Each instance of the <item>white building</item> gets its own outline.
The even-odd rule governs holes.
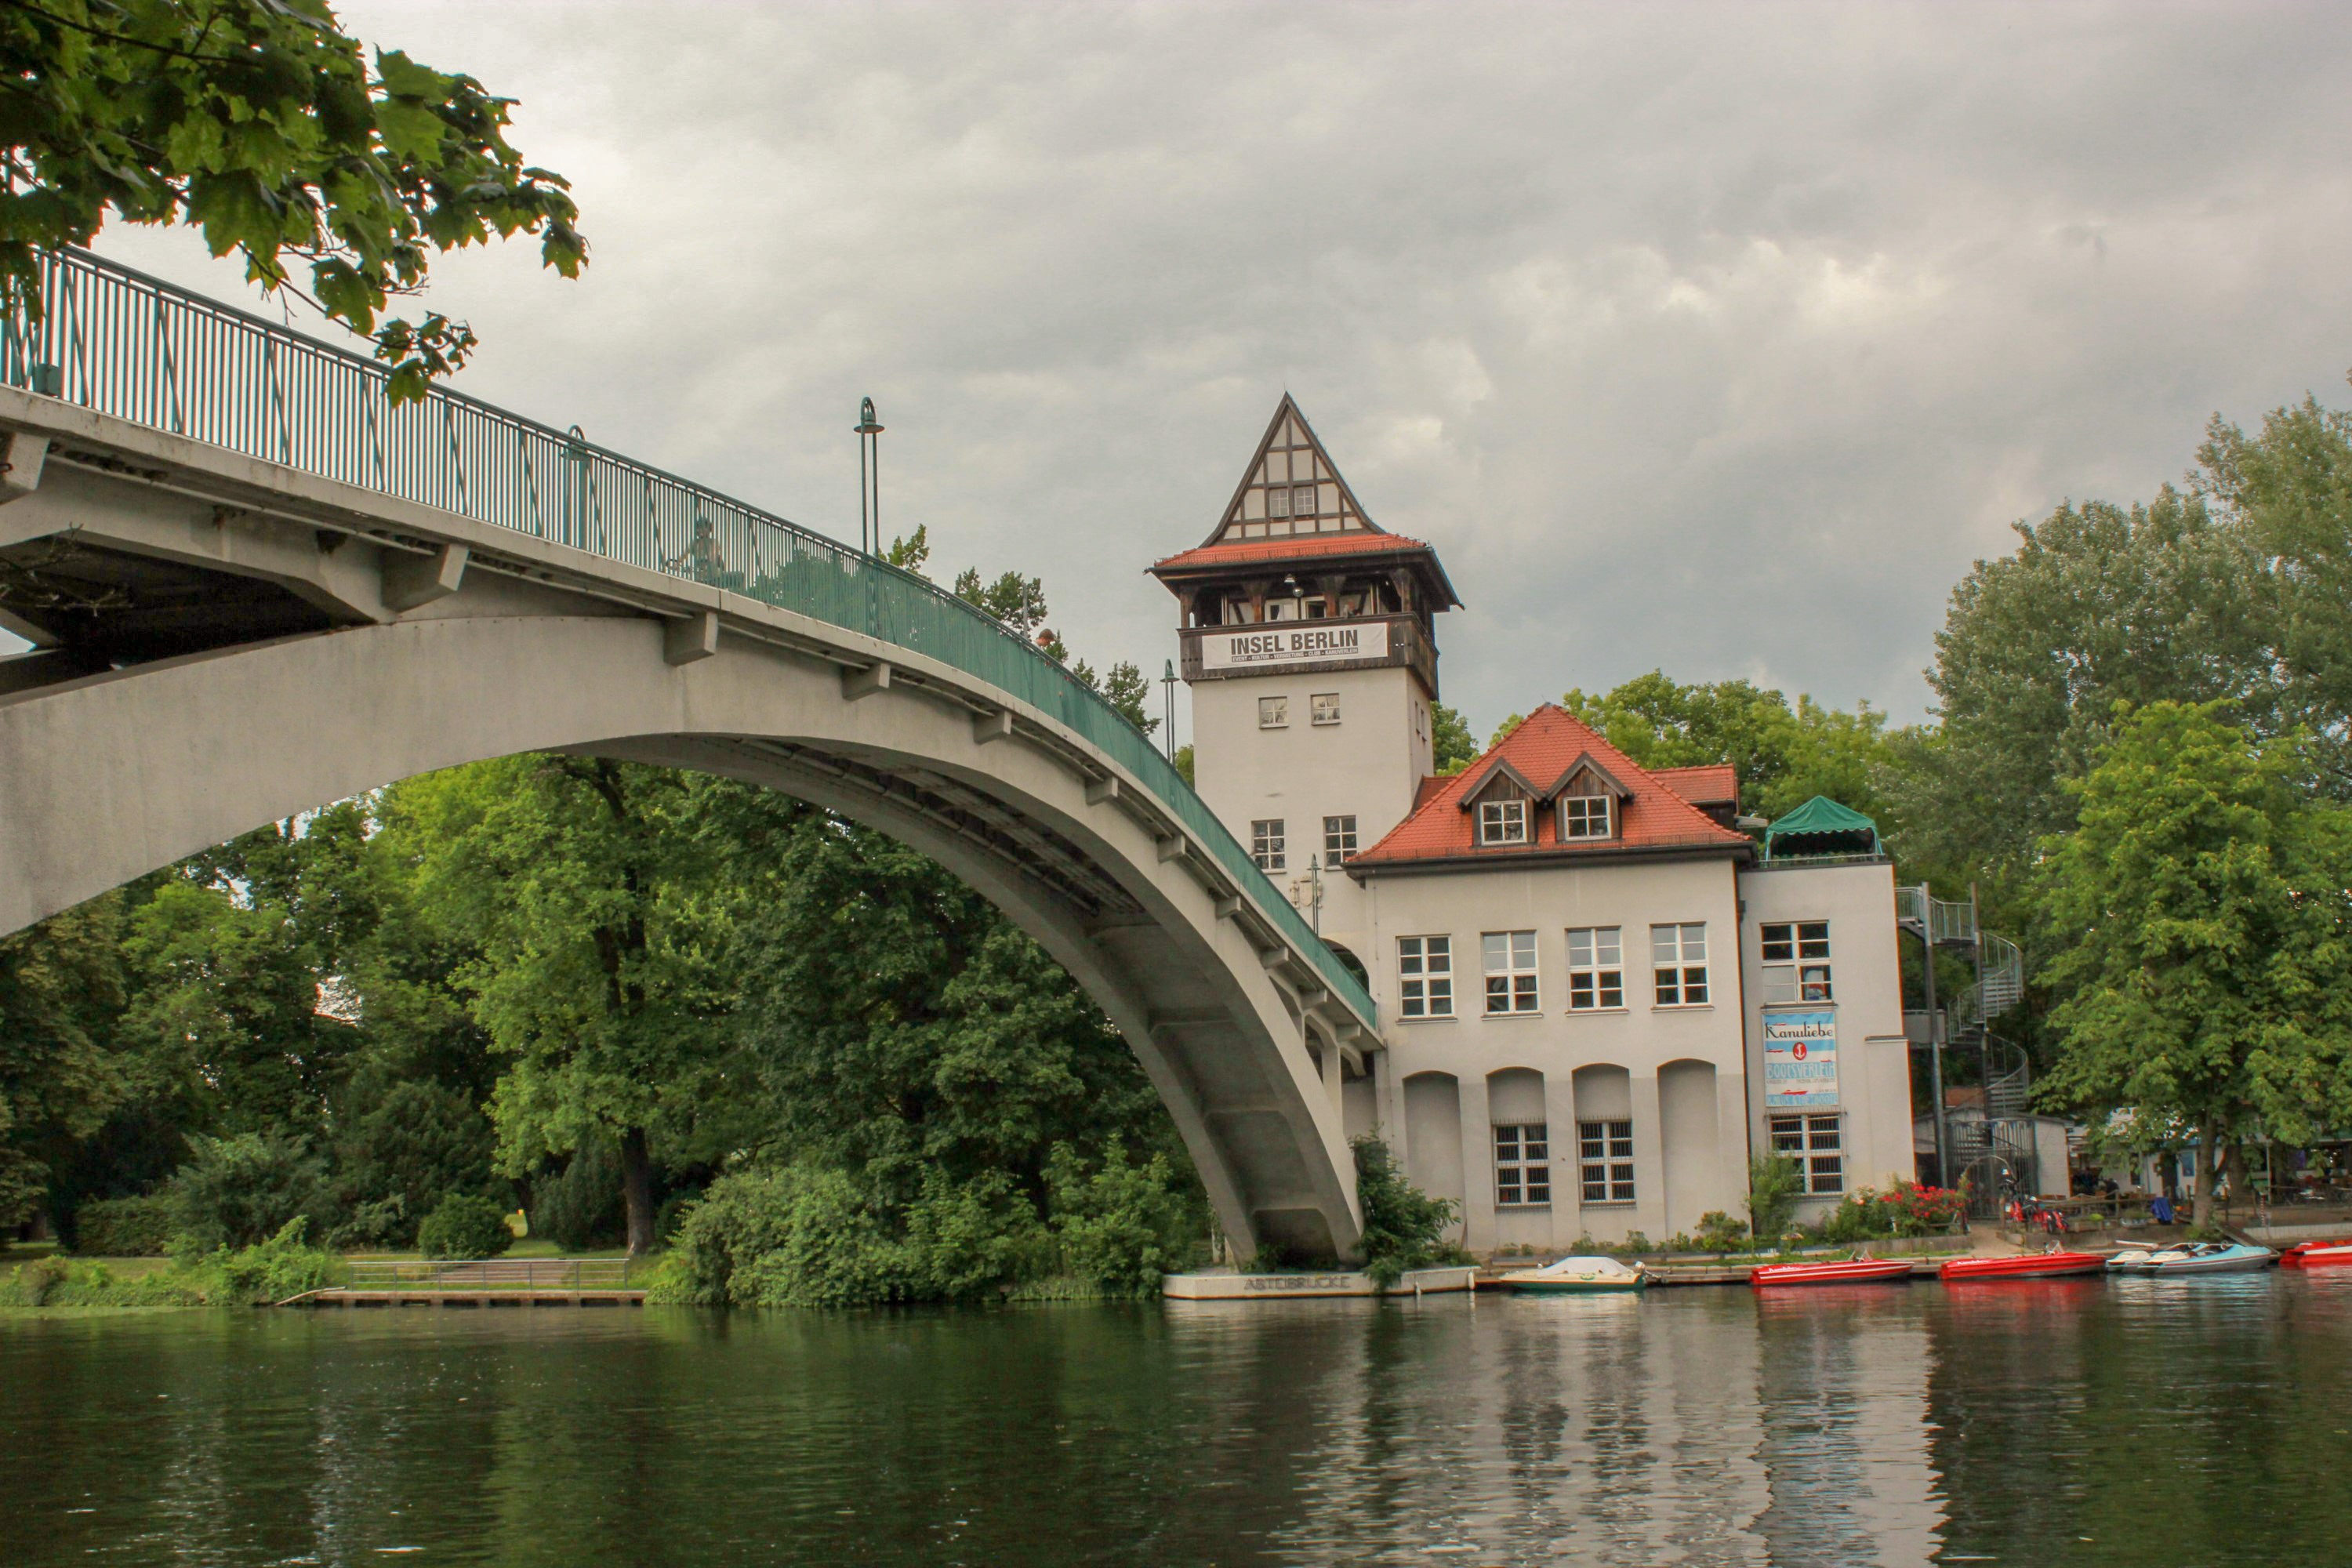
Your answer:
[[[1735,823],[1737,781],[1729,765],[1644,771],[1565,710],[1546,704],[1461,773],[1433,777],[1432,706],[1438,698],[1435,616],[1459,604],[1432,547],[1374,526],[1291,400],[1285,396],[1220,524],[1205,543],[1151,567],[1181,604],[1182,672],[1193,693],[1195,772],[1201,795],[1339,951],[1363,969],[1386,1041],[1367,1079],[1345,1085],[1350,1133],[1377,1125],[1423,1188],[1459,1200],[1473,1249],[1691,1232],[1709,1210],[1742,1215],[1750,1154],[1770,1146],[1801,1159],[1817,1210],[1854,1186],[1912,1174],[1912,1110],[1897,956],[1893,873],[1866,819],[1819,801],[1783,823],[1814,854],[1768,858]]]

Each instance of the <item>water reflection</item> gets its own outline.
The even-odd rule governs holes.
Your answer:
[[[1304,1302],[855,1316],[549,1312],[0,1318],[0,1428],[9,1458],[0,1505],[0,1563],[373,1563],[393,1553],[429,1562],[520,1563],[1019,1563],[1799,1564],[2335,1561],[2352,1429],[2352,1271],[2187,1281],[2079,1279],[1947,1289],[1934,1285],[1418,1303]]]

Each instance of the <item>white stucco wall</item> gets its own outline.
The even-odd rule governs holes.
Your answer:
[[[1866,1185],[1880,1188],[1914,1175],[1909,1049],[1904,1037],[1893,867],[1887,862],[1796,862],[1748,867],[1738,878],[1743,908],[1740,947],[1746,995],[1747,1068],[1753,1085],[1750,1133],[1755,1150],[1768,1148],[1763,1017],[1768,1009],[1759,928],[1769,921],[1829,921],[1838,1066],[1836,1110],[1842,1114],[1846,1190]],[[1817,1216],[1836,1200],[1818,1197],[1801,1205],[1801,1217]],[[1794,1011],[1822,1005],[1800,1003]]]
[[[1638,859],[1578,867],[1481,867],[1432,873],[1372,875],[1364,886],[1370,932],[1360,953],[1368,964],[1402,1104],[1381,1107],[1382,1130],[1423,1189],[1464,1200],[1467,1246],[1564,1247],[1583,1235],[1612,1241],[1638,1229],[1655,1240],[1693,1228],[1706,1209],[1739,1213],[1745,1181],[1747,1128],[1735,877],[1729,859]],[[1649,926],[1691,921],[1707,924],[1710,1001],[1702,1006],[1661,1008],[1653,1004]],[[1549,1130],[1552,1202],[1543,1206],[1497,1208],[1492,1127],[1531,1121],[1539,1102]],[[1622,930],[1626,1005],[1609,1012],[1568,1011],[1567,929],[1610,924]],[[1398,1007],[1397,937],[1448,934],[1454,952],[1455,1016],[1450,1019],[1406,1020]],[[1539,1008],[1534,1016],[1487,1016],[1483,1010],[1482,933],[1517,930],[1535,931]],[[1581,1200],[1576,1122],[1626,1118],[1634,1123],[1635,1198],[1630,1205]],[[1452,1106],[1459,1122],[1437,1134],[1442,1107]]]

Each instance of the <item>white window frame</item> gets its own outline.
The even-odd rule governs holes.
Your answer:
[[[1334,867],[1344,864],[1358,852],[1359,842],[1356,816],[1352,814],[1324,816],[1325,867]]]
[[[1290,516],[1291,494],[1292,487],[1287,483],[1269,483],[1265,488],[1264,505],[1266,516],[1271,519],[1286,519]],[[1279,497],[1279,508],[1276,505]]]
[[[1454,1017],[1451,934],[1427,934],[1398,938],[1401,1017],[1411,1019]]]
[[[1711,1005],[1705,921],[1655,924],[1651,927],[1654,982],[1654,1005],[1659,1008]]]
[[[1315,693],[1310,696],[1310,712],[1311,723],[1316,726],[1336,726],[1341,722],[1341,708],[1339,693]]]
[[[1285,819],[1256,819],[1252,821],[1252,857],[1261,870],[1269,873],[1283,871],[1286,867]]]
[[[1805,1196],[1840,1196],[1845,1192],[1843,1118],[1840,1113],[1774,1113],[1768,1117],[1768,1134],[1774,1155],[1790,1160],[1798,1166]]]
[[[1319,515],[1319,492],[1317,485],[1313,482],[1293,483],[1290,515],[1296,518],[1314,518]],[[1299,505],[1300,494],[1304,492],[1305,506],[1303,510]]]
[[[1605,840],[1613,837],[1616,819],[1615,801],[1612,796],[1604,795],[1594,796],[1562,796],[1559,800],[1559,836],[1563,842]],[[1597,831],[1591,821],[1592,807],[1599,807]]]
[[[1568,978],[1567,1008],[1570,1012],[1618,1011],[1625,1010],[1623,978],[1622,927],[1567,928]]]
[[[1287,695],[1276,696],[1265,696],[1258,699],[1258,725],[1260,730],[1287,728]]]
[[[1832,948],[1829,921],[1768,921],[1759,926],[1765,1004],[1833,1002]]]
[[[1521,797],[1514,795],[1500,799],[1479,802],[1478,842],[1482,846],[1524,844],[1528,842],[1527,801]]]
[[[1631,1120],[1612,1119],[1578,1121],[1580,1203],[1584,1206],[1631,1205],[1636,1202],[1633,1128]]]
[[[1498,1208],[1549,1206],[1552,1200],[1548,1123],[1527,1124],[1496,1124],[1493,1129],[1496,1203]]]
[[[1486,1013],[1486,1016],[1527,1016],[1539,1012],[1539,992],[1535,931],[1482,931],[1481,947],[1485,985]],[[1495,1005],[1499,995],[1505,1005]]]

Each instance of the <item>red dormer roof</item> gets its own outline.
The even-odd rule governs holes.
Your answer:
[[[1720,795],[1733,777],[1730,767],[1644,771],[1581,721],[1555,704],[1540,706],[1470,766],[1451,777],[1425,782],[1412,813],[1380,841],[1346,862],[1349,874],[1439,864],[1486,864],[1538,858],[1603,858],[1632,853],[1750,854],[1753,841],[1709,818],[1689,796],[1665,781],[1675,777],[1694,793]],[[1531,810],[1532,841],[1522,845],[1482,847],[1475,843],[1475,814],[1466,809],[1472,798],[1498,777],[1535,782],[1533,788],[1558,792],[1583,763],[1622,793],[1614,838],[1560,842],[1556,811]]]

